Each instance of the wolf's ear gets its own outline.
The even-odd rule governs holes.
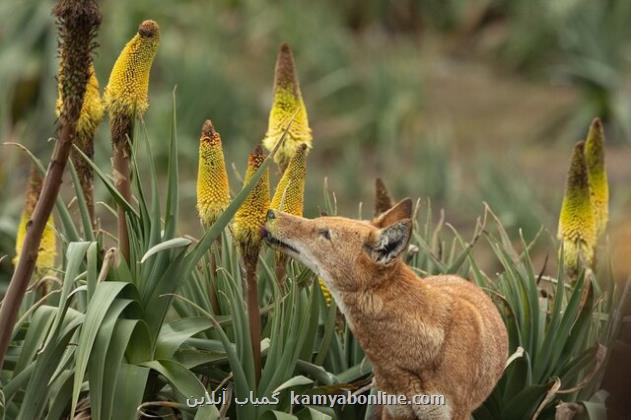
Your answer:
[[[380,215],[371,222],[373,225],[379,228],[384,228],[404,219],[410,219],[412,216],[412,210],[413,204],[411,198],[405,198]]]
[[[406,218],[384,228],[379,230],[372,241],[366,244],[366,248],[371,258],[378,264],[386,265],[390,263],[402,253],[407,247],[411,237],[412,231],[412,219]]]

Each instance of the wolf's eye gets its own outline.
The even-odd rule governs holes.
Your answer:
[[[327,229],[322,229],[318,231],[319,235],[320,235],[326,239],[329,240],[331,240],[330,231]]]

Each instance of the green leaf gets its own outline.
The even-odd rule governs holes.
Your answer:
[[[321,366],[310,363],[305,361],[299,360],[296,366],[298,372],[306,374],[314,378],[318,382],[325,385],[331,385],[339,382],[336,376],[326,370]]]
[[[125,376],[126,372],[120,373],[123,371],[125,351],[134,346],[134,336],[142,330],[144,325],[141,321],[129,319],[120,319],[117,323],[110,341],[104,366],[106,369],[102,386],[103,392],[102,398],[103,404],[102,419],[132,418],[135,418],[135,414],[136,408],[140,401],[134,406],[130,406],[124,416],[121,409],[116,407],[118,403],[116,396],[118,387],[125,387],[122,381],[126,380]],[[136,385],[139,389],[135,391],[136,397],[131,397],[133,401],[142,399],[143,392],[145,388],[146,384],[137,383]],[[128,395],[123,398],[130,398]]]
[[[13,370],[13,378],[23,371],[32,360],[40,349],[42,348],[42,344],[46,338],[54,318],[56,308],[49,306],[42,306],[36,310],[33,315],[25,336],[20,354],[16,364]]]
[[[328,420],[336,418],[335,410],[330,407],[318,406],[307,406],[310,416],[311,420]]]
[[[83,231],[86,239],[91,242],[95,240],[94,234],[92,228],[92,222],[90,218],[89,212],[86,201],[76,169],[71,159],[69,162],[71,176],[73,181],[74,188],[78,206],[83,226]]]
[[[527,387],[507,401],[506,405],[502,412],[501,418],[514,420],[522,419],[526,420],[532,417],[539,404],[544,398],[549,387],[549,385],[532,385],[534,386]]]
[[[298,413],[298,417],[302,420],[310,419],[311,420],[333,420],[334,412],[330,415],[324,413],[312,407],[307,406],[304,410],[302,410]],[[305,412],[305,415],[300,415]]]
[[[181,345],[193,336],[215,326],[207,318],[203,317],[197,318],[188,318],[176,320],[163,325],[157,340],[155,355],[156,359],[170,359]]]
[[[58,309],[51,330],[55,333],[58,329],[64,317],[69,304],[69,298],[73,289],[75,280],[78,277],[80,268],[86,253],[90,245],[90,242],[71,242],[67,248],[66,257],[66,270],[63,281],[62,289],[58,305]],[[52,334],[49,339],[52,339]]]
[[[278,392],[295,387],[299,386],[310,385],[314,383],[313,380],[301,375],[293,377],[286,381],[282,384],[272,391],[272,393]]]
[[[55,380],[57,387],[56,392],[52,395],[50,399],[52,403],[48,411],[46,419],[49,420],[59,420],[63,419],[69,402],[71,398],[72,394],[73,372],[70,370],[66,370]]]
[[[209,312],[198,306],[195,303],[182,298],[194,306],[212,322],[216,329],[218,337],[224,346],[234,378],[236,397],[241,399],[248,398],[249,391],[252,389],[248,382],[243,366],[232,343],[224,330],[216,319]],[[239,418],[254,418],[255,408],[249,404],[237,406],[237,411]]]
[[[143,263],[153,255],[163,251],[172,249],[177,248],[186,247],[192,243],[191,239],[185,238],[174,238],[160,243],[151,248],[145,253],[140,262]]]
[[[178,363],[170,360],[155,360],[142,363],[141,365],[152,369],[164,376],[176,391],[184,398],[204,397],[206,390],[197,377],[190,371]],[[213,405],[205,405],[198,409],[197,415],[202,416],[207,419],[220,417],[217,408]]]
[[[136,218],[140,217],[138,213],[131,205],[119,192],[116,187],[112,183],[104,172],[86,155],[75,145],[73,145],[74,148],[80,155],[92,168],[97,176],[99,177],[106,187],[109,193],[113,198],[119,206],[120,206],[127,212],[133,214]]]
[[[164,233],[163,238],[167,240],[172,238],[175,233],[179,210],[178,172],[178,150],[177,129],[176,106],[176,88],[174,88],[172,94],[172,116],[171,129],[170,150],[168,164],[168,171],[167,201],[165,223]]]
[[[336,302],[332,302],[327,309],[325,316],[325,321],[323,337],[320,346],[318,353],[315,359],[315,365],[322,365],[327,355],[332,341],[334,337],[336,325],[337,317],[337,307],[335,303]],[[321,296],[321,292],[319,292]]]
[[[89,302],[92,297],[97,286],[98,274],[98,254],[97,256],[98,249],[98,245],[96,242],[92,242],[88,248],[87,253],[87,301]]]
[[[93,349],[90,355],[89,359],[87,372],[90,384],[90,392],[91,414],[95,420],[108,419],[102,415],[104,410],[102,401],[110,390],[104,386],[105,376],[110,375],[117,370],[118,366],[113,366],[106,363],[110,343],[114,334],[114,330],[121,314],[132,301],[127,299],[115,299],[112,303],[107,312],[103,321],[98,329]]]
[[[561,248],[559,252],[558,263],[559,266],[553,307],[552,307],[550,319],[544,340],[540,352],[541,356],[535,367],[534,373],[534,377],[538,380],[543,377],[544,371],[547,367],[549,359],[551,355],[549,350],[552,348],[553,343],[557,336],[559,327],[564,309],[563,306],[563,300],[565,293],[565,277],[563,253],[563,245],[561,242]]]
[[[104,282],[99,284],[86,314],[85,322],[81,330],[81,334],[79,338],[75,363],[75,373],[71,411],[71,415],[74,415],[85,373],[91,353],[100,327],[110,307],[116,298],[125,288],[130,286],[130,283],[120,282]]]
[[[171,303],[174,291],[178,288],[179,282],[186,279],[191,274],[184,269],[185,259],[185,252],[180,248],[176,248],[171,258],[163,271],[159,273],[147,283],[145,290],[148,295],[143,297],[142,301],[145,309],[145,319],[150,329],[152,336],[158,334]]]
[[[308,322],[304,331],[305,336],[299,357],[304,360],[312,360],[312,356],[314,351],[314,344],[318,334],[319,322],[320,304],[323,304],[320,295],[321,291],[318,282],[313,280],[310,288],[311,298],[309,304],[310,312],[308,316]],[[304,277],[312,277],[310,270],[303,270],[302,274],[307,275]]]
[[[141,404],[150,369],[145,367],[127,364],[123,363],[120,367],[114,399],[116,402],[113,406],[112,414],[110,418],[117,420],[136,420],[138,417],[136,412],[139,405]]]
[[[55,206],[61,221],[66,237],[69,242],[80,241],[80,237],[69,211],[59,194],[56,199]],[[4,143],[6,144],[15,146],[26,152],[33,163],[42,176],[45,177],[47,171],[40,160],[26,147],[18,143]]]
[[[344,383],[350,383],[354,382],[360,378],[366,376],[372,372],[372,366],[370,362],[366,359],[361,361],[361,362],[338,374],[336,376],[339,382]]]
[[[83,317],[75,316],[76,312],[67,311],[67,316],[60,330],[44,349],[38,356],[35,362],[35,366],[27,386],[24,392],[24,398],[21,404],[18,420],[29,420],[40,418],[45,405],[47,401],[47,396],[49,392],[49,381],[64,354],[66,353],[68,344],[70,340],[75,334],[76,329],[83,321]]]
[[[194,370],[199,367],[203,369],[210,367],[214,369],[214,367],[224,365],[228,362],[226,354],[223,350],[223,346],[219,343],[219,350],[215,352],[202,351],[195,349],[179,349],[172,358],[185,367],[190,370]],[[222,380],[225,375],[217,373]]]
[[[575,322],[580,308],[580,302],[582,294],[585,277],[584,275],[580,275],[568,304],[565,308],[558,329],[554,332],[555,336],[551,343],[547,359],[547,365],[540,380],[544,380],[548,377],[554,375],[556,365],[560,358],[567,342],[571,329]]]
[[[149,174],[151,194],[150,215],[151,230],[148,245],[150,247],[158,243],[160,239],[160,207],[158,183],[158,178],[153,155],[148,135],[144,121],[142,121],[141,124],[143,129],[145,144],[149,162],[152,162],[149,166],[150,174]]]
[[[274,410],[270,410],[268,411],[267,411],[263,414],[262,419],[266,419],[287,420],[299,420],[299,418],[293,415],[279,411]]]
[[[149,237],[150,235],[151,226],[154,222],[150,217],[143,185],[143,175],[140,170],[140,166],[137,159],[139,145],[137,141],[135,141],[129,146],[131,160],[133,164],[132,171],[132,180],[137,193],[137,199],[139,207],[140,218],[137,222],[141,228],[140,233],[143,238]],[[135,121],[134,128],[133,139],[139,137],[137,133],[139,124],[144,124],[141,118]],[[153,167],[155,163],[151,162],[149,166]],[[155,221],[160,221],[159,216]]]

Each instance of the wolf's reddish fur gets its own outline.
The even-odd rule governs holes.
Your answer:
[[[335,217],[322,217],[311,220],[275,211],[269,211],[265,231],[268,243],[302,262],[324,279],[341,311],[372,364],[376,386],[384,392],[401,395],[445,394],[446,405],[407,405],[387,406],[381,410],[381,419],[468,419],[471,412],[488,397],[502,373],[507,356],[507,332],[499,313],[490,298],[477,286],[457,276],[435,276],[421,279],[398,257],[408,246],[412,228],[411,213],[413,203],[407,198],[371,222]]]

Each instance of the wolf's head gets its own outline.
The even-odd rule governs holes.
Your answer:
[[[412,232],[412,203],[409,198],[403,200],[372,221],[365,221],[336,217],[321,217],[314,219],[306,219],[269,209],[263,234],[266,241],[271,246],[300,261],[325,280],[332,292],[356,290],[380,272],[395,263],[400,255],[407,247]]]

